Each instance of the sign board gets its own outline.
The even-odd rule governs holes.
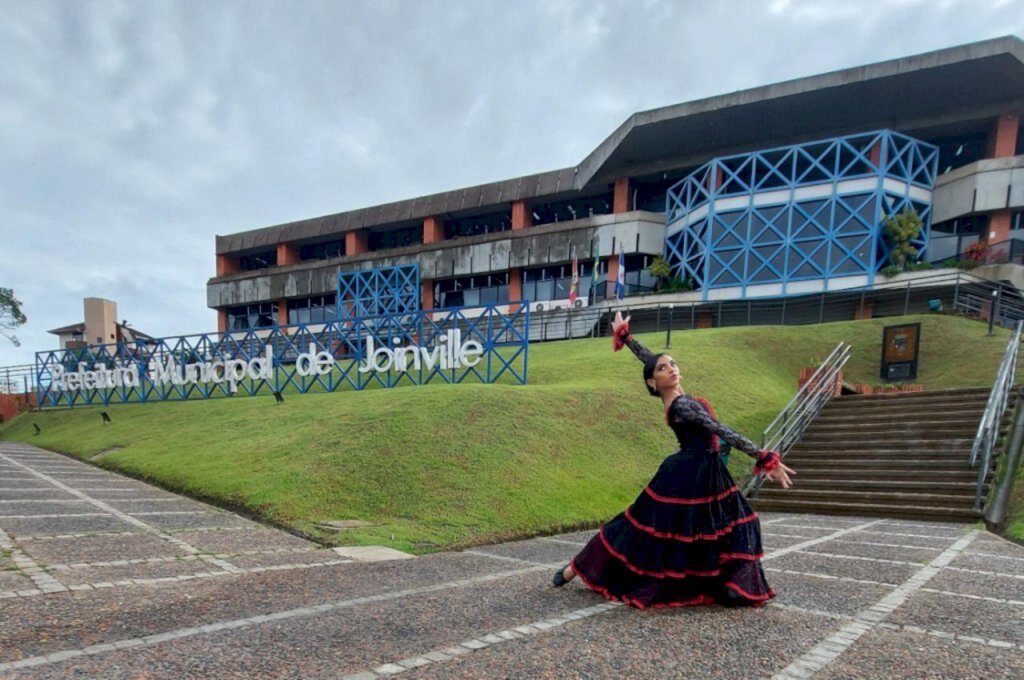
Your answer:
[[[880,377],[884,380],[912,380],[917,377],[921,323],[886,326],[883,330],[881,365]]]

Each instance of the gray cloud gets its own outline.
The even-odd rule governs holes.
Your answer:
[[[223,2],[5,2],[0,36],[0,259],[0,285],[14,287],[29,315],[21,350],[0,343],[0,365],[31,361],[32,351],[55,346],[47,329],[81,320],[81,297],[102,296],[118,301],[120,316],[147,333],[167,335],[214,330],[216,316],[205,307],[205,280],[214,273],[214,234],[226,233],[575,164],[634,111],[1020,31],[1024,24],[1021,4],[902,0],[849,3],[803,0],[709,2],[541,1]]]

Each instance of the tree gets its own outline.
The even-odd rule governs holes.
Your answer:
[[[914,260],[918,254],[918,249],[911,244],[911,240],[919,235],[923,225],[923,221],[911,207],[907,206],[898,215],[887,217],[884,221],[884,231],[891,244],[890,259],[891,263],[902,271],[906,270],[908,262]]]
[[[21,306],[21,302],[17,300],[12,289],[8,288],[0,287],[0,336],[8,339],[16,346],[20,346],[20,342],[17,338],[11,331],[27,322],[27,318],[22,311]]]
[[[656,256],[648,267],[648,273],[657,279],[657,290],[663,288],[666,280],[670,279],[672,271],[670,263],[661,256]]]

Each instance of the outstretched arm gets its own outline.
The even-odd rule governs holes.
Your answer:
[[[613,338],[613,347],[614,351],[619,351],[623,346],[627,346],[640,361],[646,363],[654,358],[655,355],[632,336],[629,332],[629,322],[631,317],[622,318],[621,312],[617,312],[612,322]]]
[[[698,424],[755,459],[754,474],[765,474],[769,479],[780,482],[784,488],[788,488],[791,484],[788,474],[796,474],[791,468],[781,464],[781,455],[776,451],[762,450],[753,442],[720,422],[714,417],[709,408],[704,406],[696,399],[683,397],[673,403],[671,417],[676,420],[688,421]]]

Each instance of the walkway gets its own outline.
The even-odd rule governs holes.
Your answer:
[[[0,442],[0,678],[80,677],[382,677],[634,677],[1023,677],[1024,665],[1024,549],[970,526],[802,515],[762,514],[766,551],[765,568],[780,597],[758,610],[728,610],[716,607],[645,612],[611,604],[575,582],[559,590],[549,587],[550,573],[578,550],[591,534],[583,532],[403,560],[366,563],[238,517],[22,443]]]

